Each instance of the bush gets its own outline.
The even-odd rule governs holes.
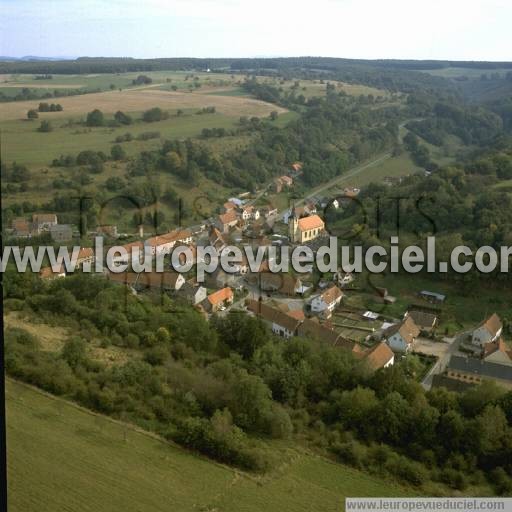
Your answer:
[[[143,113],[142,120],[145,122],[154,122],[163,120],[168,119],[169,115],[169,114],[158,107],[153,107],[155,108],[150,109]]]
[[[98,108],[87,114],[86,123],[87,126],[93,127],[97,127],[104,126],[105,122],[105,119],[103,114]]]
[[[38,112],[34,109],[32,109],[27,112],[27,118],[31,120],[33,119],[37,119],[39,116]]]
[[[117,161],[124,160],[126,157],[126,153],[122,147],[118,144],[117,144],[111,147],[111,155],[112,159]]]
[[[38,129],[39,132],[41,132],[45,133],[53,131],[53,128],[50,122],[46,120],[43,120],[41,123],[39,128]]]

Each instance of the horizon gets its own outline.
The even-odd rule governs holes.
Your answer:
[[[396,0],[384,4],[369,0],[317,0],[314,10],[302,9],[289,0],[277,3],[265,0],[254,10],[232,0],[222,0],[213,4],[205,0],[146,0],[143,10],[135,0],[72,0],[65,2],[61,0],[0,0],[3,12],[0,24],[0,55],[13,58],[39,55],[44,48],[43,58],[66,58],[70,55],[77,56],[103,57],[107,54],[129,56],[133,58],[175,58],[187,54],[191,58],[268,58],[310,56],[370,60],[420,60],[506,62],[512,61],[508,43],[508,28],[512,13],[512,6],[501,0],[486,2],[479,0],[444,2],[436,0],[412,10],[406,0]]]

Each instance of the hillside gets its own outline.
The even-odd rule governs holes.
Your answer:
[[[259,478],[213,463],[161,441],[156,437],[90,413],[58,398],[51,397],[11,380],[7,380],[8,468],[10,511],[17,512],[71,510],[75,512],[162,511],[180,512],[193,510],[225,512],[294,511],[339,511],[345,496],[391,496],[406,495],[408,490],[295,449],[288,463],[267,476]]]

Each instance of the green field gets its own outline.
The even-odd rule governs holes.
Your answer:
[[[206,460],[130,427],[90,413],[60,399],[49,396],[8,379],[6,385],[9,511],[18,512],[50,512],[61,511],[84,512],[187,511],[246,512],[276,511],[283,512],[341,511],[344,496],[406,496],[410,492],[390,481],[380,480],[297,449],[287,449],[283,465],[276,471],[263,477],[248,475]]]
[[[204,115],[196,115],[191,111],[180,117],[172,116],[167,120],[151,123],[137,122],[128,126],[112,128],[103,127],[97,128],[90,128],[76,124],[68,127],[67,120],[61,119],[52,122],[54,130],[48,133],[41,133],[37,131],[39,121],[6,121],[0,124],[2,132],[2,149],[3,159],[7,162],[14,161],[31,166],[48,166],[54,158],[69,154],[75,155],[85,150],[103,151],[108,154],[117,136],[130,132],[135,137],[143,132],[156,131],[160,132],[162,139],[153,139],[145,141],[133,141],[122,143],[123,147],[128,155],[135,155],[141,151],[158,147],[163,139],[170,139],[194,137],[199,136],[203,128],[234,128],[237,122],[235,118],[219,113]],[[140,113],[131,113],[134,118],[140,118]]]

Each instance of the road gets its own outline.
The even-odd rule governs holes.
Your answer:
[[[437,355],[438,359],[434,366],[429,371],[421,383],[422,387],[427,391],[431,389],[434,375],[442,373],[446,367],[452,355],[457,352],[464,333],[463,333],[453,338],[449,339],[447,349],[439,354],[438,351],[429,353],[432,355]],[[419,352],[428,353],[429,351],[420,349]],[[441,342],[432,342],[437,345]]]

